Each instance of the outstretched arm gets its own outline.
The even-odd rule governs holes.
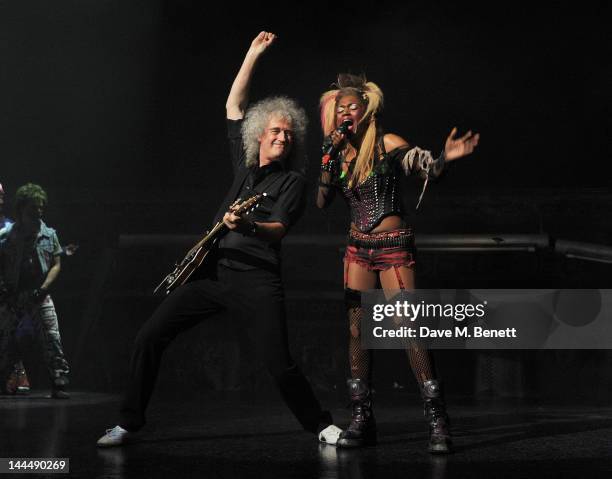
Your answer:
[[[479,141],[479,134],[473,134],[471,130],[461,137],[459,138],[454,138],[457,133],[457,128],[454,126],[445,143],[445,157],[447,162],[463,157],[472,153]]]
[[[471,154],[478,144],[479,140],[479,134],[474,134],[470,131],[461,137],[456,139],[457,129],[453,128],[446,140],[444,152],[435,161],[430,152],[416,147],[409,149],[407,143],[401,144],[403,140],[395,135],[386,134],[384,138],[387,151],[391,151],[394,148],[403,148],[406,152],[401,161],[401,164],[406,174],[416,174],[424,178],[436,178],[442,173],[445,164],[467,155]]]
[[[233,120],[239,120],[243,118],[248,104],[250,85],[254,70],[261,56],[276,39],[276,35],[269,32],[261,31],[252,42],[250,47],[246,54],[243,62],[230,90],[226,103],[226,114],[228,119]]]

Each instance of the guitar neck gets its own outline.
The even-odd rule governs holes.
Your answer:
[[[193,249],[201,248],[203,245],[212,241],[223,233],[227,230],[227,226],[221,221],[214,225],[212,229],[197,243]]]
[[[216,224],[215,225],[204,239],[207,240],[211,240],[223,233],[228,229],[226,225],[221,221]]]
[[[228,231],[227,227],[222,221],[218,221],[213,227],[192,249],[192,251],[203,246],[205,244],[213,241],[222,234]],[[240,213],[237,214],[242,214],[245,210],[248,214],[247,206],[243,203],[241,208],[237,209]],[[258,195],[259,199],[262,195]],[[252,202],[249,206],[253,206]]]

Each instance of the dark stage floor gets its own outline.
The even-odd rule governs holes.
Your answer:
[[[426,428],[416,396],[398,393],[377,399],[380,445],[360,450],[338,450],[331,446],[319,445],[311,435],[302,431],[278,398],[254,401],[235,395],[211,395],[193,394],[186,398],[155,398],[151,408],[149,422],[139,441],[122,448],[98,450],[94,443],[105,429],[114,425],[119,396],[74,391],[71,401],[48,400],[42,392],[25,397],[0,396],[0,413],[3,417],[0,444],[0,457],[70,457],[70,477],[95,478],[185,478],[189,477],[214,478],[258,477],[283,478],[395,478],[461,478],[612,477],[612,408],[538,405],[517,402],[450,400],[457,452],[447,457],[435,457],[426,453]],[[338,424],[345,425],[349,415],[345,408],[334,411]],[[336,399],[326,403],[339,404]]]

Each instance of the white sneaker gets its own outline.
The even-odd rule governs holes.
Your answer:
[[[336,445],[339,437],[343,430],[332,424],[320,432],[318,437],[320,442],[332,445]]]
[[[106,434],[100,438],[97,442],[97,447],[110,447],[119,446],[125,444],[132,434],[118,425],[113,428],[106,430]]]

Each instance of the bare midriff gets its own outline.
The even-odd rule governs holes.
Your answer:
[[[403,219],[399,216],[395,215],[391,215],[384,218],[375,228],[367,233],[376,233],[397,230],[395,229],[405,228],[406,225]],[[355,231],[360,231],[353,222],[351,225],[351,229]]]

